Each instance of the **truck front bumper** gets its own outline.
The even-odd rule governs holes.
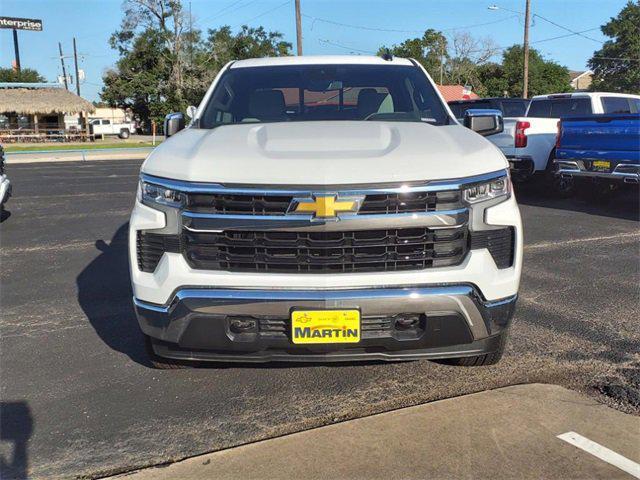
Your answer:
[[[185,360],[259,362],[282,361],[408,360],[422,358],[442,358],[472,356],[496,351],[514,313],[516,296],[489,302],[483,300],[477,289],[470,285],[327,290],[235,289],[187,288],[178,290],[167,305],[157,305],[134,299],[136,313],[143,332],[150,337],[154,352],[162,357]],[[359,309],[361,317],[361,339],[358,343],[340,344],[297,345],[291,342],[291,311],[298,308],[314,310],[325,309]],[[245,329],[236,329],[241,324]]]
[[[632,184],[636,184],[640,183],[640,165],[632,163],[610,161],[611,165],[609,171],[599,171],[589,168],[592,162],[581,160],[555,160],[557,167],[557,173],[563,176],[572,177],[598,178]]]

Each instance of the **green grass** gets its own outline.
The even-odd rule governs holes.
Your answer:
[[[151,142],[123,142],[101,143],[83,142],[85,143],[69,143],[47,144],[11,145],[5,145],[4,148],[6,153],[17,152],[40,151],[57,150],[96,150],[118,148],[126,148],[128,149],[152,147],[153,146]],[[160,143],[160,141],[156,141],[156,145]]]

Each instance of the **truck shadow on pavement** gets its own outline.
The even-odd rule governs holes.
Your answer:
[[[29,407],[26,401],[17,401],[15,402],[0,402],[0,439],[3,445],[0,455],[0,478],[5,479],[15,479],[19,480],[28,478],[28,442],[33,432],[33,418]]]
[[[144,347],[144,340],[136,318],[132,302],[133,295],[129,278],[128,245],[128,222],[119,227],[108,244],[102,240],[96,241],[96,248],[102,253],[83,269],[76,279],[78,290],[78,302],[99,337],[111,348],[127,355],[134,361],[145,366],[150,366]]]
[[[619,190],[605,196],[596,194],[595,189],[590,185],[581,185],[573,195],[568,198],[561,198],[543,181],[535,178],[526,183],[515,184],[514,188],[518,203],[524,205],[572,211],[595,215],[636,221],[640,220],[640,190],[637,185],[625,185]]]

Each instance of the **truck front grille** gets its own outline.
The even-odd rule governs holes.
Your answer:
[[[427,228],[341,232],[259,232],[227,231],[219,233],[193,233],[186,231],[181,235],[167,235],[137,231],[137,265],[142,272],[154,272],[164,252],[183,253],[192,268],[201,269],[252,272],[290,272],[331,273],[404,270],[459,265],[469,249],[488,249],[499,269],[512,267],[514,259],[515,233],[513,227],[468,232],[466,225],[459,228],[432,230]]]
[[[384,336],[390,336],[394,329],[394,324],[395,316],[390,316],[379,315],[377,316],[365,316],[361,318],[362,339]],[[290,319],[286,318],[262,318],[252,317],[257,321],[258,327],[258,331],[261,336],[274,338],[278,337],[289,338],[291,327]]]
[[[237,215],[251,215],[260,216],[269,215],[282,216],[286,214],[294,197],[285,195],[262,195],[202,194],[193,194],[188,194],[187,207],[190,212],[201,213]],[[450,191],[367,194],[365,197],[358,214],[363,215],[431,212],[456,209],[462,207],[459,189]]]
[[[478,249],[487,248],[491,254],[498,268],[502,269],[511,267],[514,261],[515,231],[513,227],[475,231],[471,236],[470,249]]]
[[[184,230],[182,237],[182,247],[186,260],[192,268],[198,269],[240,272],[307,273],[335,273],[412,270],[461,264],[467,251],[467,231],[466,225],[459,228],[441,229],[417,228],[331,232],[225,231],[218,233],[195,233]]]

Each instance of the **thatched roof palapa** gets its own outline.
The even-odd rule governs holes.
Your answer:
[[[95,108],[92,103],[65,89],[59,88],[0,88],[0,112],[15,112],[22,115],[41,114],[51,114],[61,112],[70,113],[89,112],[93,112]]]

